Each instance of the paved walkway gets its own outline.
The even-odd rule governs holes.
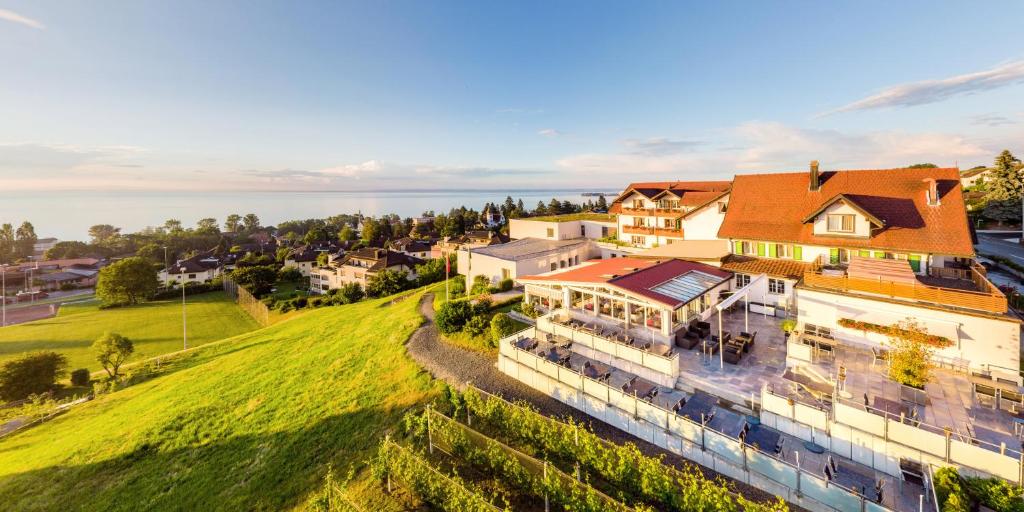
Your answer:
[[[434,323],[433,294],[428,293],[421,299],[420,310],[426,321],[413,333],[407,343],[407,349],[410,356],[436,378],[443,380],[460,389],[464,389],[467,381],[472,382],[476,387],[512,400],[526,400],[545,415],[553,417],[571,417],[591,425],[594,432],[603,438],[622,444],[628,442],[635,444],[644,454],[651,456],[665,456],[664,461],[679,468],[691,466],[698,467],[708,478],[723,478],[729,481],[737,491],[749,499],[772,500],[775,496],[723,476],[688,460],[644,441],[543,394],[500,372],[494,359],[486,355],[457,347],[442,341]],[[790,510],[804,510],[789,503]]]

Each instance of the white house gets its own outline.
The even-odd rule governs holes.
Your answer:
[[[484,276],[492,286],[506,279],[514,279],[522,275],[530,275],[575,266],[600,255],[600,249],[591,241],[587,239],[552,240],[532,237],[517,240],[503,244],[459,250],[457,266],[459,273],[466,276],[467,284],[471,285],[478,276]]]

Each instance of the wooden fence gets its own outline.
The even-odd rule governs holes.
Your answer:
[[[270,325],[269,312],[269,308],[261,301],[242,286],[239,285],[229,278],[225,276],[223,279],[223,288],[236,302],[240,307],[263,327]]]

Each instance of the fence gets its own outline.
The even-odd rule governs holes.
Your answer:
[[[833,399],[831,418],[825,409],[818,410],[777,395],[765,388],[762,392],[762,421],[794,436],[817,443],[842,456],[894,476],[901,476],[900,459],[910,459],[923,464],[944,465],[953,464],[982,475],[991,475],[1019,484],[1024,483],[1024,456],[1021,452],[932,425],[889,414],[865,405],[840,399]]]
[[[263,327],[270,325],[269,314],[269,308],[242,286],[239,285],[226,276],[223,279],[223,288],[236,302],[241,308]]]
[[[514,346],[517,334],[501,340],[500,346],[499,369],[516,379],[598,419],[649,442],[725,475],[813,511],[858,512],[874,512],[891,510],[883,505],[867,500],[856,492],[818,476],[786,461],[752,449],[742,441],[653,404],[629,395],[602,382],[546,360]]]
[[[439,471],[418,455],[405,447],[386,438],[383,443],[384,449],[393,451],[394,456],[388,457],[384,460],[388,492],[391,492],[392,480],[397,480],[414,492],[423,487],[422,474],[428,475],[434,480],[425,486],[437,494],[436,498],[443,502],[449,496],[456,496],[454,500],[464,506],[470,506],[474,510],[497,512],[502,511],[485,498],[474,491],[466,488],[460,480],[451,477]],[[447,509],[440,502],[441,509]]]

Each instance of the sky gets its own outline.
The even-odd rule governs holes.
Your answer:
[[[1024,41],[1021,37],[1023,2],[645,2],[555,1],[531,2],[381,1],[351,2],[175,1],[0,1],[0,190],[386,190],[574,187],[620,189],[630,181],[727,178],[738,173],[802,170],[815,158],[826,169],[889,168],[924,162],[966,168],[989,163],[1004,148],[1024,154]]]

